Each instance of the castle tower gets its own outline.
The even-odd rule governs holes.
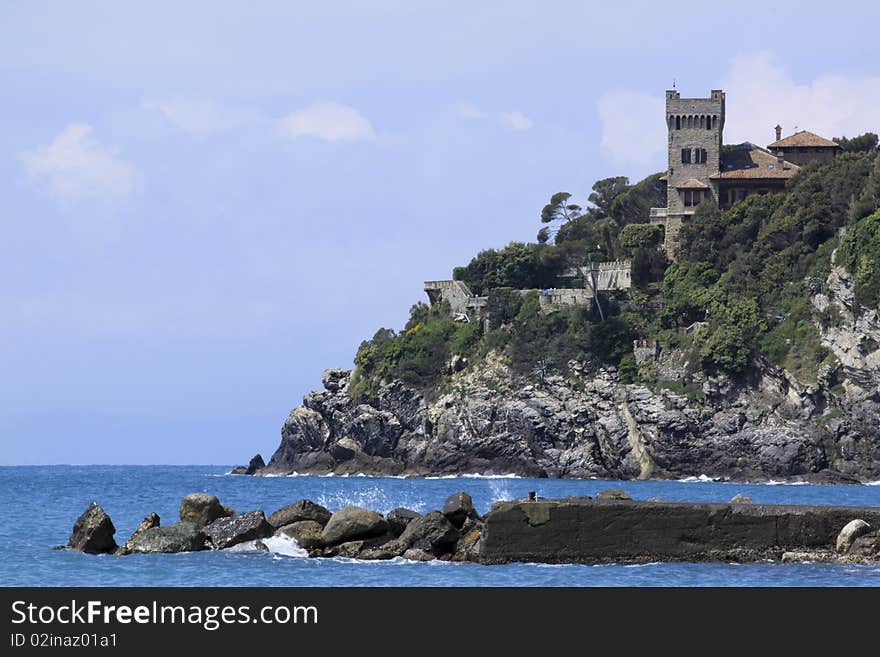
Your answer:
[[[710,178],[721,171],[721,156],[725,115],[725,93],[721,90],[712,90],[708,98],[681,98],[677,90],[666,90],[666,119],[668,131],[668,149],[666,235],[667,252],[672,252],[683,219],[692,214],[703,200],[712,200],[717,204],[719,200],[718,184]]]

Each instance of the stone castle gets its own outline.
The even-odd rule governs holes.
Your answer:
[[[776,140],[765,149],[748,142],[734,146],[725,146],[723,140],[725,117],[725,93],[721,90],[712,90],[708,98],[682,98],[675,89],[666,91],[665,115],[668,133],[668,167],[664,179],[667,185],[667,207],[650,209],[650,222],[662,224],[665,228],[664,249],[674,258],[677,238],[681,226],[703,201],[708,200],[725,209],[752,194],[782,193],[803,165],[814,161],[826,162],[835,157],[841,149],[837,143],[803,130],[782,139],[782,126],[775,126]]]
[[[667,187],[667,206],[651,209],[648,221],[664,227],[664,249],[669,257],[674,259],[680,228],[705,200],[725,209],[753,194],[784,193],[788,183],[806,163],[831,161],[842,149],[837,143],[803,129],[783,139],[781,126],[775,126],[775,141],[764,148],[749,142],[730,146],[723,143],[726,98],[723,90],[712,90],[708,98],[682,98],[677,90],[666,90],[665,117],[668,133],[668,168],[662,179]],[[538,291],[542,310],[548,312],[565,305],[585,305],[594,301],[596,292],[631,288],[631,261],[596,263],[567,272],[566,276],[582,282],[580,287]],[[488,296],[475,296],[461,280],[426,281],[424,287],[432,305],[445,301],[449,304],[452,315],[457,321],[488,321]]]

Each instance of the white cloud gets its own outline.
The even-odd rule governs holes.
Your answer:
[[[519,111],[501,112],[500,119],[502,124],[514,130],[528,130],[534,123]]]
[[[880,77],[853,78],[840,75],[823,76],[803,84],[796,83],[770,53],[762,52],[735,58],[731,63],[730,70],[722,84],[727,94],[727,119],[725,125],[725,141],[731,144],[749,140],[763,147],[775,140],[774,125],[781,124],[784,136],[805,129],[828,138],[844,135],[851,136],[880,129]]]
[[[224,108],[209,98],[197,97],[177,97],[159,101],[149,101],[144,103],[145,108],[157,111],[170,123],[179,129],[197,135],[203,135],[235,128],[250,124],[258,121],[260,117],[256,112],[244,110]]]
[[[823,76],[802,84],[795,82],[770,52],[762,52],[734,57],[724,78],[717,84],[727,93],[725,132],[725,143],[750,141],[763,147],[775,140],[774,125],[781,124],[784,137],[798,130],[806,129],[828,138],[845,135],[852,136],[880,129],[877,108],[880,104],[880,77],[853,78],[840,75]],[[602,149],[615,163],[635,169],[638,174],[664,169],[666,154],[666,129],[664,119],[664,95],[623,90],[606,93],[598,100],[598,112],[602,127]],[[709,89],[688,92],[692,96],[708,95]]]
[[[303,137],[313,137],[331,142],[342,141],[368,140],[375,138],[375,133],[370,122],[353,108],[332,102],[320,102],[293,113],[280,120],[278,127],[279,133],[284,137],[291,139]]]
[[[601,148],[617,165],[634,167],[641,173],[650,167],[661,168],[666,150],[666,131],[664,117],[664,97],[630,91],[612,91],[601,96],[598,102],[598,113],[602,125]]]
[[[73,201],[97,197],[119,197],[127,195],[134,189],[135,171],[132,166],[119,158],[114,151],[104,146],[93,138],[91,125],[75,123],[66,127],[50,144],[39,146],[35,150],[22,154],[21,159],[27,174],[34,180],[46,183],[55,195],[63,200]]]
[[[489,117],[488,113],[477,108],[469,103],[464,102],[456,104],[455,111],[458,116],[468,119],[485,119]]]
[[[468,102],[461,102],[454,106],[455,114],[462,118],[470,120],[484,120],[489,119],[509,129],[520,131],[529,129],[533,126],[533,122],[520,111],[511,111],[501,112],[494,114],[479,108]]]

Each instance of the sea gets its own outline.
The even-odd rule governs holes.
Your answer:
[[[763,586],[880,586],[880,565],[848,565],[817,563],[670,563],[581,565],[513,564],[489,566],[443,562],[363,561],[342,558],[310,560],[292,539],[267,538],[268,554],[244,545],[229,550],[176,554],[132,555],[123,557],[86,555],[52,548],[67,543],[74,521],[92,500],[98,502],[110,515],[117,529],[116,542],[123,543],[147,513],[156,511],[165,525],[177,521],[180,499],[190,492],[209,492],[239,511],[262,509],[268,513],[304,497],[335,510],[352,504],[384,512],[400,506],[424,512],[441,507],[448,494],[467,490],[481,514],[489,510],[493,502],[524,497],[532,490],[547,498],[594,494],[606,488],[620,488],[636,499],[725,502],[740,492],[758,503],[772,503],[880,506],[880,485],[845,486],[772,483],[721,483],[700,476],[679,481],[629,481],[533,479],[502,476],[474,476],[430,478],[328,477],[305,476],[259,477],[227,475],[231,466],[0,466],[0,496],[5,517],[0,525],[0,586],[383,586],[481,586],[607,587],[612,586]]]

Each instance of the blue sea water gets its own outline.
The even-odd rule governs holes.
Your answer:
[[[9,586],[880,586],[880,565],[675,563],[584,565],[515,564],[492,566],[438,562],[416,563],[398,559],[387,562],[365,562],[343,559],[308,559],[290,542],[270,541],[273,552],[214,551],[165,555],[93,556],[51,549],[67,542],[74,521],[93,499],[109,513],[117,529],[116,541],[123,543],[147,513],[157,511],[164,524],[176,521],[180,499],[190,492],[210,492],[239,511],[259,508],[268,512],[301,498],[309,498],[333,510],[353,504],[385,512],[402,505],[422,512],[439,507],[450,493],[466,489],[482,513],[495,501],[523,497],[533,490],[545,497],[591,495],[608,487],[621,488],[637,499],[657,497],[667,500],[724,502],[741,492],[759,503],[778,503],[880,506],[880,486],[838,486],[739,484],[698,481],[654,481],[650,482],[469,477],[414,479],[358,477],[284,477],[262,478],[225,475],[229,466],[0,466],[0,499],[6,512],[1,528],[0,585]]]

